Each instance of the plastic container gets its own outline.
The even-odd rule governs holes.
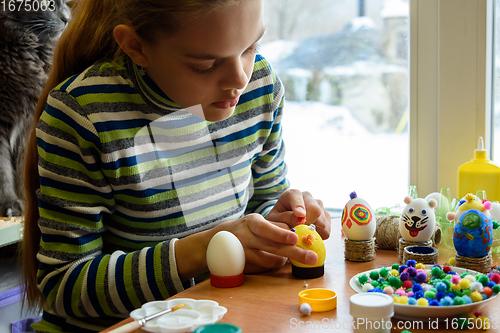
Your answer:
[[[474,152],[474,158],[470,161],[460,166],[458,170],[458,198],[462,198],[469,193],[476,193],[479,191],[485,191],[487,196],[490,201],[500,201],[500,166],[499,166],[489,159],[487,151],[484,148],[483,138],[479,137],[478,148]]]
[[[299,306],[301,306],[304,302],[310,305],[313,312],[323,312],[332,310],[337,307],[337,296],[335,291],[327,289],[319,288],[311,288],[299,292]]]
[[[381,293],[370,292],[356,294],[350,297],[350,313],[353,317],[354,323],[353,321],[354,332],[361,333],[390,333],[392,325],[391,319],[394,314],[394,303],[391,296]]]
[[[215,324],[207,325],[199,327],[193,332],[195,333],[242,333],[242,330],[238,327],[234,325],[225,323],[217,323]]]

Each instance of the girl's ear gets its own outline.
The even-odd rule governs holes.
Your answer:
[[[143,43],[137,35],[136,31],[132,27],[127,25],[122,24],[115,27],[114,32],[114,37],[116,41],[120,47],[132,60],[136,65],[146,67],[148,66],[147,56],[144,53]]]

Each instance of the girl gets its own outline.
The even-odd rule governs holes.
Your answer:
[[[245,250],[247,274],[282,266],[288,257],[310,265],[317,261],[316,253],[296,247],[297,237],[290,229],[306,217],[308,223],[315,223],[323,238],[329,238],[330,217],[320,202],[307,193],[288,189],[280,122],[283,108],[283,87],[264,58],[257,54],[258,43],[264,32],[261,0],[85,0],[76,2],[72,20],[57,45],[50,78],[37,106],[37,125],[31,136],[25,174],[26,198],[24,245],[24,272],[28,306],[43,306],[43,319],[33,327],[40,332],[81,332],[98,331],[115,323],[147,301],[164,299],[182,290],[187,281],[208,271],[204,254],[211,237],[220,230],[230,231],[239,238]]]

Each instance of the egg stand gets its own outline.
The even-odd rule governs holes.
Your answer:
[[[400,238],[399,241],[398,254],[399,252],[399,262],[402,266],[406,261],[404,260],[405,248],[411,246],[432,247],[433,242],[431,241],[433,240],[428,240],[424,242],[416,242],[408,241],[403,238]]]
[[[375,250],[375,237],[370,238],[372,239],[366,240],[350,240],[347,238],[344,239],[344,246],[345,250],[344,252],[346,260],[356,262],[366,262],[370,261],[374,259],[376,255]]]
[[[311,279],[320,277],[324,275],[324,265],[312,267],[302,267],[296,266],[292,263],[292,275],[297,278],[304,279]]]
[[[436,248],[428,246],[420,246],[409,246],[405,247],[404,252],[403,262],[405,263],[409,260],[413,260],[418,263],[427,264],[431,264],[433,265],[438,263],[439,254]]]
[[[491,272],[492,258],[491,251],[485,256],[478,258],[462,256],[457,253],[455,256],[455,266],[476,271],[482,273],[486,274]]]

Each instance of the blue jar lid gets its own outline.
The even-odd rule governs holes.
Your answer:
[[[215,323],[217,324],[212,324],[198,327],[194,332],[195,333],[242,333],[242,330],[238,327],[234,325],[225,323]]]

